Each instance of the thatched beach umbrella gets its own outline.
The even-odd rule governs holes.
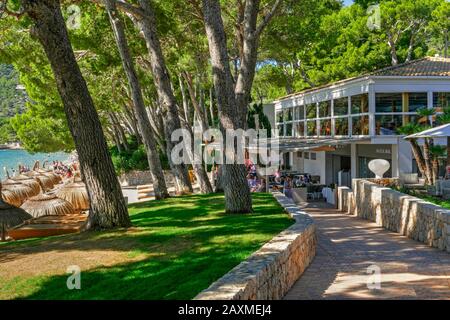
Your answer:
[[[41,216],[52,215],[68,215],[76,213],[74,208],[71,203],[63,199],[58,198],[56,195],[41,194],[27,200],[21,207],[24,210],[36,218]]]
[[[12,180],[19,182],[31,188],[33,192],[33,195],[31,196],[35,196],[37,195],[41,192],[41,188],[39,182],[32,178],[21,174],[12,178]]]
[[[22,223],[27,220],[32,218],[32,216],[22,209],[16,207],[4,202],[2,195],[3,194],[2,189],[2,185],[0,181],[0,226],[1,240],[4,241],[6,240],[6,234],[7,230]]]
[[[62,180],[61,176],[53,172],[44,172],[41,174],[49,178],[50,178],[54,185],[59,184]]]
[[[31,187],[28,186],[21,183],[22,182],[15,181],[11,179],[7,179],[2,182],[3,188],[4,191],[8,190],[9,191],[15,195],[16,197],[20,199],[21,203],[22,203],[27,199],[35,195]]]
[[[84,183],[78,182],[73,182],[68,184],[63,187],[56,193],[57,197],[65,200],[71,203],[75,209],[79,211],[88,210],[90,205],[89,204],[89,199],[87,191]]]
[[[24,200],[21,199],[18,195],[13,192],[9,190],[3,190],[1,193],[1,195],[4,201],[5,202],[11,205],[16,207],[20,207],[22,205]]]
[[[41,188],[42,188],[44,192],[50,190],[54,188],[54,184],[52,179],[40,173],[34,172],[32,176],[39,184],[40,182]]]

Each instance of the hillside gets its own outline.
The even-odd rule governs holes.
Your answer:
[[[18,75],[15,71],[12,66],[8,65],[0,64],[0,117],[11,117],[18,113],[24,112],[24,106],[26,98],[24,92],[21,90],[17,90],[18,82]]]
[[[11,65],[0,64],[0,143],[15,141],[16,139],[15,135],[9,123],[9,119],[15,115],[24,111],[26,99],[26,93],[22,90],[18,89],[18,75]]]

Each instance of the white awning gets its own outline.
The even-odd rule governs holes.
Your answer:
[[[450,124],[446,124],[437,127],[428,129],[421,132],[410,135],[405,137],[404,139],[408,139],[427,138],[437,138],[450,137]]]
[[[285,152],[307,151],[323,147],[333,147],[342,145],[346,145],[357,142],[366,141],[371,141],[370,137],[366,137],[360,138],[356,137],[348,138],[342,138],[310,137],[306,138],[294,137],[284,137],[282,138],[274,138],[278,140],[278,146],[280,151]],[[269,139],[269,143],[273,143],[273,139]]]

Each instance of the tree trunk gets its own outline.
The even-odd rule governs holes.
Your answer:
[[[448,44],[449,40],[448,31],[446,28],[445,32],[444,47],[444,57],[447,58],[448,58],[448,49],[449,45]]]
[[[135,16],[131,17],[133,21],[142,32],[150,55],[153,78],[160,102],[164,108],[165,112],[165,130],[167,153],[170,165],[178,184],[179,189],[182,193],[189,192],[193,192],[187,169],[185,164],[174,165],[171,159],[171,152],[177,142],[171,142],[171,133],[178,129],[182,129],[178,114],[178,108],[174,94],[172,89],[171,82],[162,51],[156,28],[156,19],[152,8],[148,0],[139,0],[139,4],[142,10],[145,14],[147,18],[137,17]]]
[[[184,115],[184,119],[188,124],[189,122],[190,116],[189,107],[189,103],[186,94],[186,92],[183,79],[183,75],[181,73],[179,76],[179,80],[180,90],[182,95],[182,99]]]
[[[142,140],[141,133],[138,128],[138,124],[134,113],[132,110],[132,104],[130,101],[130,105],[124,105],[124,109],[125,111],[126,117],[128,120],[129,124],[132,128],[135,133],[136,141],[137,139],[137,144],[140,145],[142,144]]]
[[[428,184],[433,184],[432,173],[432,167],[430,153],[430,144],[429,139],[425,138],[424,141],[423,149],[423,153],[425,165],[426,177],[428,181]]]
[[[145,106],[141,88],[132,60],[124,30],[123,23],[116,8],[115,0],[104,0],[105,5],[112,27],[123,65],[124,70],[127,76],[131,91],[132,98],[138,125],[142,135],[147,154],[150,171],[152,178],[154,191],[156,199],[168,198],[169,196],[159,156],[147,112]]]
[[[187,72],[183,72],[182,75],[186,82],[190,98],[198,117],[200,121],[201,129],[202,133],[204,133],[208,128],[208,124],[206,115],[203,109],[197,100],[194,89],[191,75]]]
[[[432,171],[433,185],[436,185],[437,179],[438,181],[439,169],[439,162],[437,158],[433,158],[432,163]]]
[[[220,193],[224,192],[223,182],[223,178],[222,165],[217,165],[217,179],[215,183],[214,193]]]
[[[121,141],[125,150],[128,151],[130,150],[126,135],[125,134],[124,130],[119,120],[114,112],[110,112],[109,114],[114,125],[115,126]]]
[[[391,34],[388,34],[388,44],[390,48],[391,56],[391,62],[392,66],[394,66],[398,65],[398,59],[396,47],[396,44]]]
[[[69,128],[77,150],[83,178],[85,181],[90,201],[90,210],[88,226],[95,229],[104,229],[116,227],[127,227],[131,225],[123,195],[109,154],[99,118],[85,81],[76,62],[60,7],[59,1],[47,0],[38,1],[24,0],[22,4],[28,16],[34,24],[30,32],[38,38],[44,49],[53,71],[59,93],[63,102]]]
[[[198,182],[199,184],[201,193],[205,193],[205,194],[213,192],[213,188],[207,174],[207,170],[203,167],[202,163],[196,163],[193,152],[189,152],[189,156]],[[185,118],[188,114],[188,109],[187,105],[188,103],[183,82],[180,77],[180,87],[183,100],[183,104],[185,113]],[[192,144],[191,145],[191,150],[194,151],[194,133],[190,125],[188,120],[183,119],[182,123],[184,127],[189,133],[191,137]]]
[[[425,161],[423,156],[422,151],[416,140],[411,139],[410,142],[414,158],[415,158],[418,166],[418,168],[422,176],[427,180],[427,177],[425,165]]]
[[[245,97],[239,92],[240,97],[236,100],[234,89],[234,83],[230,68],[229,57],[227,47],[227,42],[222,19],[220,5],[217,0],[203,0],[204,21],[208,40],[213,73],[214,86],[216,90],[217,103],[219,109],[220,125],[223,136],[226,137],[226,130],[245,129],[245,120],[247,104],[241,109]],[[244,164],[236,164],[222,164],[222,172],[223,186],[225,194],[225,211],[229,213],[245,213],[252,212],[252,201],[250,192],[246,178],[246,170]],[[240,72],[254,72],[254,70],[244,70]]]
[[[215,125],[214,108],[214,95],[213,93],[214,89],[211,85],[210,92],[210,108],[211,127],[214,127]]]

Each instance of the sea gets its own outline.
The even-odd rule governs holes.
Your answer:
[[[31,154],[24,150],[13,150],[8,149],[4,150],[0,150],[0,179],[2,180],[6,178],[5,172],[3,168],[6,167],[11,175],[14,168],[17,171],[19,163],[20,164],[31,167],[34,165],[35,161],[40,160],[41,167],[46,160],[50,162],[54,161],[65,161],[69,158],[70,154],[62,152],[52,153],[37,153]]]

